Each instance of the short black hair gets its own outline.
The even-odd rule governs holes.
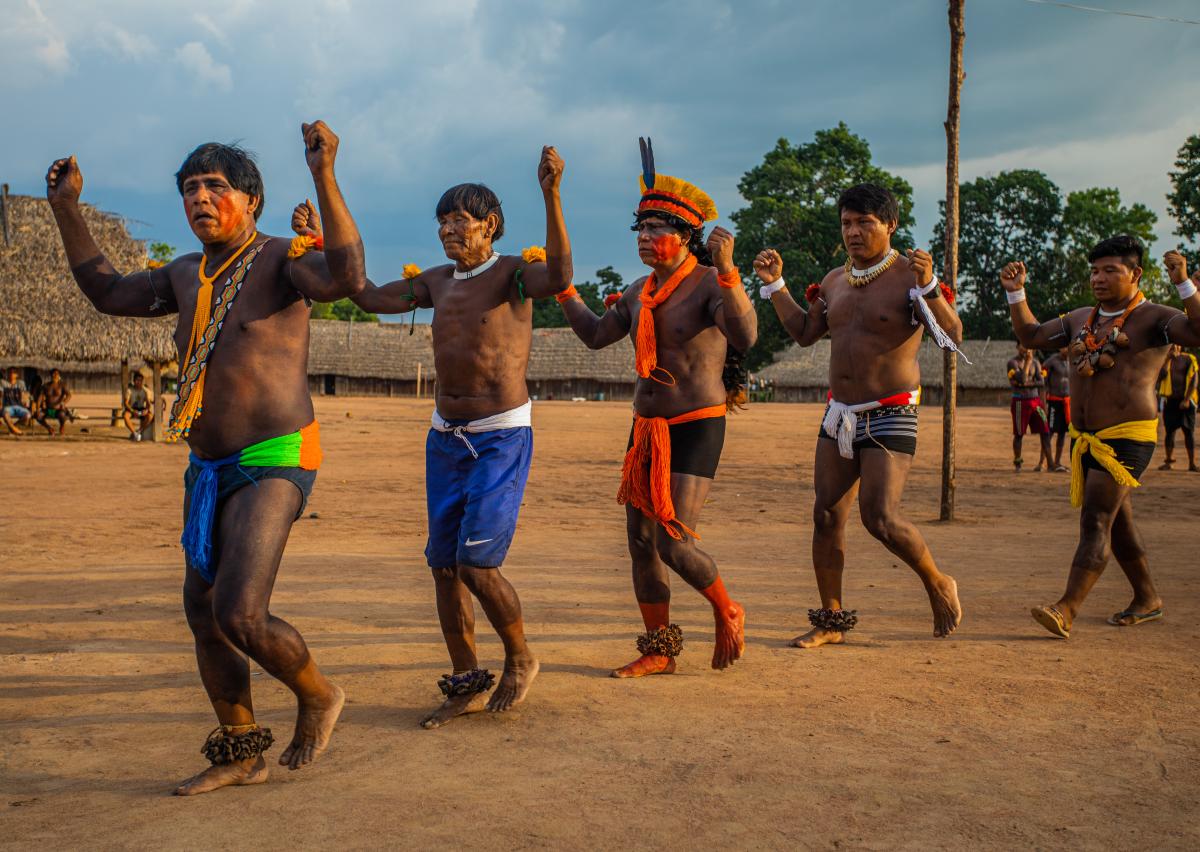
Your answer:
[[[498,241],[504,234],[504,217],[500,199],[489,187],[479,183],[464,183],[452,187],[445,191],[437,203],[435,215],[438,220],[456,211],[464,212],[476,219],[481,220],[494,213],[498,220],[498,226],[492,237],[492,241]]]
[[[1089,263],[1104,257],[1119,257],[1125,265],[1131,268],[1141,267],[1144,255],[1144,246],[1136,237],[1129,235],[1117,235],[1104,240],[1097,244],[1091,251],[1088,256]]]
[[[838,200],[839,217],[845,209],[864,214],[874,215],[884,222],[899,222],[899,205],[894,195],[887,189],[876,184],[862,183],[849,188],[842,192]]]
[[[187,156],[175,176],[178,190],[182,196],[184,183],[187,179],[196,175],[210,173],[222,173],[233,188],[249,196],[258,198],[258,204],[254,212],[254,219],[259,219],[265,204],[265,195],[262,177],[251,153],[237,145],[212,142],[200,145]]]

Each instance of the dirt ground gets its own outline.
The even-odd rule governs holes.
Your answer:
[[[954,638],[934,640],[927,604],[917,579],[857,526],[850,528],[845,599],[862,620],[846,646],[804,652],[786,647],[817,602],[809,555],[812,456],[820,409],[811,405],[759,405],[731,419],[724,458],[699,532],[748,616],[747,657],[730,672],[711,671],[712,619],[704,599],[677,581],[673,613],[688,638],[678,675],[631,681],[609,679],[609,669],[632,659],[640,621],[630,585],[621,509],[613,502],[629,418],[627,403],[536,403],[535,460],[518,533],[505,570],[522,596],[529,633],[544,666],[527,703],[506,716],[476,715],[431,733],[416,726],[421,713],[439,702],[435,679],[448,670],[424,560],[423,440],[431,404],[414,400],[323,398],[317,404],[326,456],[306,518],[294,527],[272,609],[301,629],[320,664],[348,693],[348,704],[327,755],[299,773],[275,768],[269,783],[184,800],[166,795],[174,783],[203,767],[199,746],[215,723],[199,683],[180,603],[182,564],[178,543],[184,449],[132,443],[105,426],[73,439],[0,439],[0,846],[7,848],[857,848],[1200,848],[1200,733],[1196,727],[1200,606],[1194,521],[1200,475],[1149,471],[1135,504],[1168,615],[1161,622],[1119,630],[1103,622],[1130,597],[1115,563],[1100,580],[1069,642],[1054,639],[1028,617],[1028,606],[1057,599],[1077,534],[1065,476],[1011,473],[1007,411],[971,408],[960,411],[958,522],[937,523],[940,411],[923,410],[920,445],[905,504],[942,567],[958,579],[966,618]],[[258,718],[286,742],[294,713],[288,692],[256,670]],[[501,647],[480,613],[482,664],[500,669]]]

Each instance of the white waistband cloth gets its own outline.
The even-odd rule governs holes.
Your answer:
[[[830,398],[822,426],[825,433],[837,439],[839,455],[850,460],[854,457],[853,444],[857,428],[858,414],[882,407],[884,403],[878,400],[849,405]],[[906,400],[892,402],[896,395],[888,398],[888,405],[915,405],[920,401],[920,388],[908,393]]]
[[[466,435],[470,433],[481,433],[505,429],[531,426],[532,400],[527,400],[524,404],[513,409],[463,424],[453,425],[446,421],[435,408],[431,418],[431,426],[435,431],[452,433],[464,442],[474,458],[479,457]]]

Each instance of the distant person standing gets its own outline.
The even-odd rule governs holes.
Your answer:
[[[1175,432],[1181,429],[1188,460],[1188,470],[1194,472],[1198,471],[1195,461],[1194,433],[1198,396],[1198,365],[1195,356],[1184,352],[1180,345],[1171,345],[1160,373],[1158,391],[1165,430],[1164,448],[1166,456],[1159,470],[1171,470],[1174,462]]]
[[[1067,472],[1067,468],[1061,464],[1061,458],[1068,433],[1071,418],[1068,349],[1064,346],[1046,360],[1043,365],[1047,398],[1048,421],[1049,431],[1055,436],[1054,460],[1051,470],[1055,472]]]
[[[130,433],[130,439],[139,442],[143,440],[145,428],[150,425],[154,418],[153,405],[153,395],[149,388],[145,387],[144,375],[140,372],[135,372],[126,390],[123,401],[123,420]],[[138,425],[133,425],[136,418]]]
[[[8,370],[6,379],[0,379],[0,418],[8,429],[10,434],[17,435],[23,434],[17,424],[27,426],[32,418],[32,414],[27,397],[27,388],[24,381],[20,379],[20,374],[17,368],[13,367]]]
[[[1048,419],[1044,402],[1045,388],[1045,379],[1041,362],[1034,356],[1032,351],[1018,343],[1016,357],[1007,362],[1007,373],[1012,389],[1011,411],[1013,430],[1013,468],[1019,473],[1023,463],[1022,454],[1023,434],[1028,431],[1038,436],[1041,444],[1039,460],[1034,470],[1041,471],[1050,464],[1050,444]]]

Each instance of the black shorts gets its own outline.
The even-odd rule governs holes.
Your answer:
[[[1178,400],[1163,399],[1163,421],[1166,432],[1171,433],[1178,429],[1182,429],[1189,434],[1195,431],[1196,407],[1195,403],[1189,403],[1187,409],[1181,410],[1178,406]]]
[[[296,485],[301,495],[301,503],[296,515],[297,520],[302,516],[316,479],[317,471],[294,467],[276,467],[244,466],[233,464],[218,469],[217,501],[215,517],[219,517],[223,502],[244,487],[256,485],[258,481],[266,479],[284,479]],[[190,463],[184,474],[185,506],[190,498],[192,489],[200,473],[200,467]]]
[[[917,439],[918,405],[896,405],[877,408],[863,412],[858,415],[854,440],[852,446],[856,454],[865,449],[884,449],[909,455],[915,455]],[[819,438],[836,442],[836,437],[827,434],[822,424],[818,432]]]
[[[1134,479],[1140,479],[1142,475],[1149,465],[1157,442],[1146,442],[1127,439],[1111,439],[1104,442],[1113,448],[1116,458],[1130,473]],[[1090,470],[1099,470],[1107,475],[1111,475],[1088,451],[1082,455],[1082,466],[1085,478]]]
[[[722,451],[726,428],[726,417],[709,417],[678,424],[669,425],[671,452],[670,472],[685,474],[714,479]],[[632,427],[626,450],[632,447],[633,435]]]
[[[1060,435],[1067,434],[1070,416],[1069,399],[1062,399],[1058,400],[1050,399],[1048,403],[1049,429],[1052,434]]]

